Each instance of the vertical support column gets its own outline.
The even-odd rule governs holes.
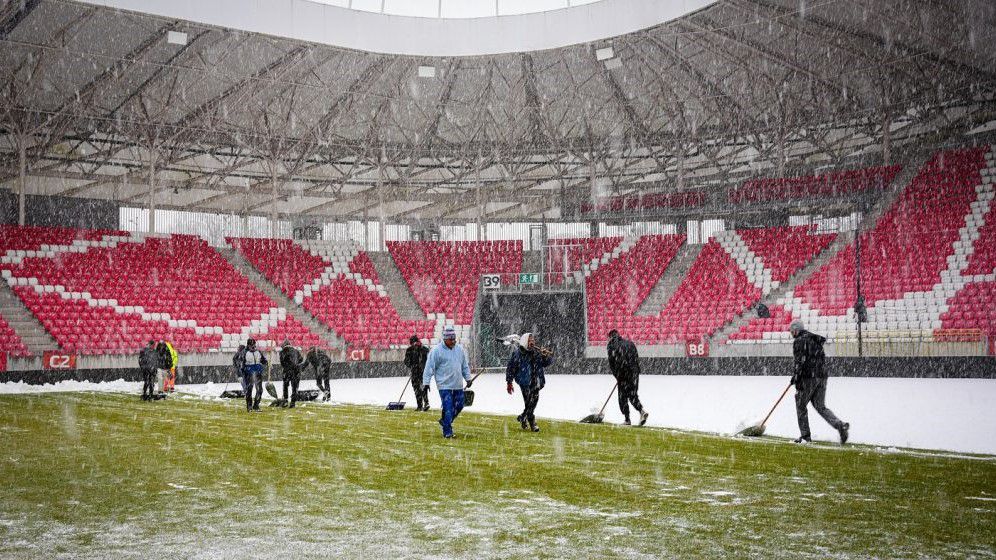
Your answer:
[[[889,112],[884,113],[882,127],[882,157],[884,165],[889,165],[891,158],[891,130],[892,118]]]
[[[148,229],[149,233],[156,233],[156,228],[155,215],[156,211],[155,196],[156,193],[155,180],[156,154],[158,153],[154,150],[150,150],[148,175],[149,191],[149,212]]]
[[[378,250],[382,251],[386,250],[386,244],[385,240],[386,234],[386,218],[384,197],[383,190],[383,167],[378,164],[378,173],[377,190],[378,198],[379,220],[379,233]]]
[[[278,233],[277,224],[277,204],[278,200],[277,181],[277,162],[274,158],[270,163],[271,177],[271,196],[270,219],[270,238],[276,238]]]
[[[785,135],[784,130],[779,129],[777,169],[777,177],[781,178],[785,176],[786,158],[786,154]]]
[[[21,134],[18,142],[19,162],[18,200],[18,225],[25,226],[26,177],[26,169],[27,165],[26,150],[26,144],[28,140],[27,135]]]
[[[685,156],[685,146],[679,143],[677,157],[677,176],[676,187],[678,191],[682,190],[684,186]]]
[[[485,208],[483,197],[483,191],[480,176],[482,161],[480,153],[475,163],[475,184],[478,209],[476,222],[478,233],[478,239],[483,241],[487,240],[486,226],[482,225]]]

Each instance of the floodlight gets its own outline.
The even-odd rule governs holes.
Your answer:
[[[613,47],[609,46],[597,49],[596,49],[595,53],[597,61],[604,61],[610,59],[614,57],[614,52]]]
[[[622,61],[618,58],[613,58],[605,61],[605,67],[609,70],[614,70],[622,67]]]
[[[418,76],[422,78],[434,78],[436,75],[436,68],[433,66],[420,65],[418,68]]]

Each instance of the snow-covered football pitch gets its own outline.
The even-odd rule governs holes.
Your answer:
[[[996,557],[996,459],[986,444],[994,439],[958,434],[963,419],[992,434],[992,381],[924,380],[925,388],[902,393],[909,412],[895,402],[879,408],[880,421],[853,397],[852,382],[865,384],[862,399],[897,391],[884,380],[832,380],[828,404],[853,425],[857,444],[839,447],[815,413],[810,415],[819,444],[801,447],[780,438],[745,439],[672,427],[729,432],[758,420],[778,395],[784,379],[754,379],[756,397],[727,377],[725,392],[705,378],[669,378],[666,383],[685,383],[684,402],[709,394],[717,401],[682,405],[657,394],[664,379],[643,378],[646,404],[658,426],[622,428],[614,400],[602,425],[577,424],[612,388],[607,377],[554,377],[539,404],[541,433],[521,432],[512,414],[521,400],[504,394],[502,380],[483,378],[476,383],[477,403],[457,420],[455,441],[440,438],[436,397],[430,412],[408,411],[384,411],[387,401],[396,400],[402,380],[333,380],[334,401],[247,415],[242,401],[219,401],[222,385],[180,386],[175,396],[152,404],[138,400],[138,384],[120,382],[97,385],[67,383],[42,389],[10,384],[0,386],[0,455],[5,488],[0,494],[0,557],[210,558],[301,557],[450,558],[627,558],[804,557],[823,558]],[[896,427],[925,414],[916,391],[932,394],[934,422],[923,421],[925,435],[905,435]],[[788,398],[773,418],[771,433],[789,436],[793,405]],[[697,411],[722,417],[696,424],[676,417]],[[953,444],[935,446],[915,438],[945,437]],[[906,442],[950,451],[899,449]]]

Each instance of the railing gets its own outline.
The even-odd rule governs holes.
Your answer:
[[[989,354],[990,345],[987,336],[979,329],[939,329],[934,331],[926,330],[909,330],[867,331],[862,333],[861,354],[866,357],[985,356]],[[841,356],[859,356],[858,335],[854,332],[836,333],[832,340],[834,355]]]

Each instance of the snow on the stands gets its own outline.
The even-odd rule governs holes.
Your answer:
[[[851,442],[871,445],[996,454],[996,390],[996,380],[948,379],[829,378],[827,404],[841,419],[851,423]],[[640,380],[640,398],[650,414],[648,426],[731,434],[760,421],[786,386],[787,378],[754,376],[644,376]],[[540,419],[578,420],[601,407],[615,381],[608,375],[578,376],[550,375],[536,411]],[[334,379],[332,383],[333,403],[312,403],[322,405],[345,403],[383,406],[398,399],[405,378]],[[472,386],[477,397],[471,411],[512,415],[521,413],[522,401],[516,385],[514,396],[506,394],[503,374],[485,374]],[[140,383],[120,380],[102,383],[67,381],[41,386],[21,383],[0,383],[0,393],[34,393],[66,391],[130,392],[139,395]],[[766,434],[789,437],[799,435],[794,408],[794,392],[791,388],[767,425]],[[223,382],[194,385],[177,385],[178,396],[217,398],[226,386]],[[815,440],[837,441],[836,434],[810,406],[809,415]],[[615,394],[606,408],[606,423],[622,422]],[[430,394],[433,415],[438,413],[439,399],[434,387]],[[403,399],[413,409],[415,398],[409,386]],[[314,381],[302,381],[302,388],[315,388]],[[227,388],[239,388],[233,382]]]

